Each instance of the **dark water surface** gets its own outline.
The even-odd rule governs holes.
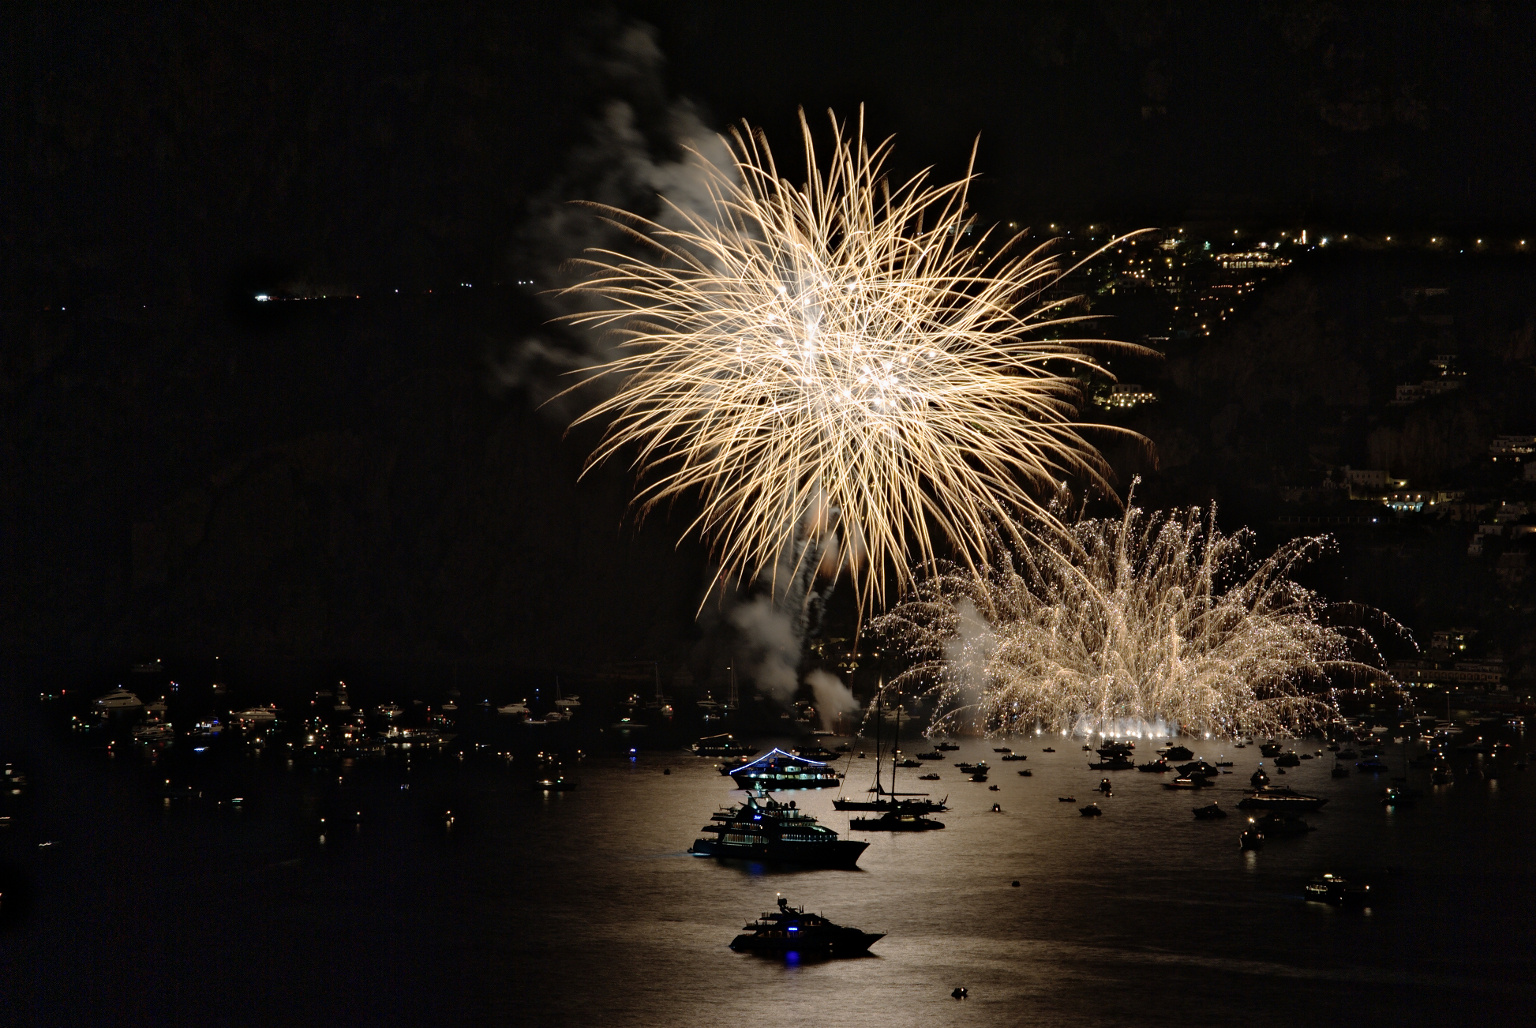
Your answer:
[[[779,1025],[1248,1025],[1362,1022],[1445,1024],[1488,1013],[1525,1022],[1536,995],[1536,770],[1431,788],[1425,771],[1410,772],[1426,795],[1412,810],[1381,806],[1385,775],[1330,779],[1331,759],[1308,760],[1275,782],[1332,797],[1309,835],[1241,853],[1237,805],[1259,751],[1190,741],[1197,755],[1238,761],[1218,787],[1195,793],[1164,790],[1165,776],[1116,771],[1113,797],[1100,797],[1079,743],[1058,739],[967,741],[940,766],[940,783],[905,782],[950,795],[945,832],[877,835],[855,871],[774,871],[695,858],[685,852],[716,806],[741,798],[707,761],[672,750],[586,758],[575,791],[544,795],[510,768],[453,759],[363,765],[348,773],[290,770],[269,757],[221,777],[249,810],[187,804],[166,809],[144,769],[64,746],[32,750],[32,815],[5,844],[26,859],[34,892],[29,912],[0,928],[0,1022],[22,1025],[194,1024]],[[888,933],[864,959],[794,965],[729,952],[726,943],[779,893],[840,923]],[[1366,911],[1305,902],[1303,882],[1326,870],[1367,877],[1377,898]],[[839,832],[848,824],[825,790],[792,797]],[[987,758],[1000,791],[966,781],[951,763]],[[1216,799],[1234,814],[1223,822],[1195,822],[1190,808]],[[852,759],[849,786],[862,792],[874,762]],[[1011,743],[1028,761],[1003,764],[991,747]],[[1083,819],[1077,808],[1094,799],[1106,816]]]

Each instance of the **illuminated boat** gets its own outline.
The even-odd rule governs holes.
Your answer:
[[[1310,879],[1304,888],[1308,900],[1328,903],[1337,906],[1354,903],[1365,903],[1369,898],[1370,885],[1362,883],[1352,883],[1340,876],[1328,873]]]
[[[729,775],[741,788],[771,790],[814,788],[837,785],[843,776],[826,763],[806,758],[774,748],[767,754],[730,771]]]
[[[865,954],[871,945],[883,937],[884,933],[871,933],[835,924],[818,914],[808,914],[801,908],[790,907],[786,899],[779,896],[777,910],[764,913],[729,944],[734,951],[779,956],[793,953],[808,956],[847,957]]]
[[[745,803],[718,811],[711,816],[711,823],[699,829],[715,837],[696,839],[690,851],[695,855],[827,868],[854,868],[868,842],[841,839],[836,831],[819,824],[815,818],[796,807],[795,802],[781,803],[765,792],[749,792]]]
[[[889,810],[877,817],[850,818],[850,830],[869,831],[906,832],[935,830],[945,828],[945,824],[928,818],[921,813],[902,806],[894,810]]]
[[[1296,810],[1316,810],[1328,802],[1327,798],[1301,793],[1284,786],[1262,786],[1251,791],[1238,804],[1239,808],[1247,809]]]
[[[136,712],[142,709],[144,703],[137,695],[126,689],[120,687],[94,700],[97,710],[106,713],[123,712],[132,711]]]
[[[725,733],[702,737],[691,745],[692,752],[701,757],[737,757],[750,755],[751,750],[744,745],[735,742],[733,734]]]

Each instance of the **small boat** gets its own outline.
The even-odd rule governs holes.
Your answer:
[[[807,955],[834,958],[864,955],[873,943],[884,937],[884,933],[871,933],[835,924],[819,914],[807,914],[803,908],[790,907],[786,899],[780,895],[777,910],[764,913],[754,922],[743,927],[743,931],[728,945],[732,950],[770,956]]]
[[[1381,773],[1389,771],[1391,769],[1378,758],[1373,757],[1369,759],[1356,762],[1356,768],[1363,772],[1372,773]]]
[[[910,758],[906,758],[896,762],[895,767],[911,769],[924,767],[920,760]]]
[[[526,701],[515,701],[497,707],[497,713],[504,716],[528,718],[531,713]]]
[[[995,784],[989,786],[989,791],[999,791],[999,786]]]
[[[1079,808],[1080,815],[1086,817],[1093,817],[1102,816],[1103,812],[1096,803],[1090,803],[1089,805]]]
[[[1331,771],[1331,777],[1337,779],[1347,777],[1351,774],[1348,768],[1338,764],[1336,764]]]
[[[1307,900],[1327,903],[1337,906],[1366,902],[1369,898],[1370,885],[1362,883],[1352,883],[1341,877],[1328,872],[1310,879],[1304,888]]]
[[[1186,747],[1179,745],[1172,745],[1162,752],[1163,758],[1169,761],[1185,761],[1194,759],[1194,753]]]
[[[954,765],[963,773],[970,774],[980,772],[984,774],[990,769],[986,761],[984,760],[975,763],[959,762]]]
[[[1023,761],[1028,759],[1026,755],[1011,752],[1000,758],[1004,761]]]
[[[1067,796],[1063,796],[1058,798],[1059,802],[1070,803],[1076,803],[1075,797]]]
[[[1382,800],[1382,805],[1397,808],[1411,807],[1415,805],[1418,797],[1418,790],[1406,789],[1399,789],[1394,787],[1387,789]]]
[[[566,791],[576,788],[576,783],[572,780],[568,779],[561,775],[539,779],[537,783],[538,788],[544,791]]]
[[[1023,769],[1018,771],[1018,775],[1024,777],[1032,777],[1032,771],[1028,769]]]
[[[1219,807],[1217,803],[1214,802],[1210,804],[1202,807],[1191,808],[1196,819],[1206,820],[1223,819],[1228,816],[1227,812]]]
[[[1112,795],[1112,786],[1110,780],[1107,778],[1103,778],[1097,788],[1097,790],[1106,795]]]
[[[1126,770],[1132,769],[1136,766],[1133,760],[1128,757],[1120,756],[1113,756],[1097,762],[1089,762],[1089,769],[1105,771]]]
[[[1284,786],[1264,786],[1251,791],[1237,806],[1243,809],[1300,810],[1315,810],[1326,804],[1329,799],[1301,793]]]
[[[1251,826],[1243,832],[1240,838],[1240,848],[1245,851],[1262,849],[1264,842],[1264,836],[1263,832]]]
[[[1000,754],[1008,754],[1012,753],[1011,747],[994,747],[992,752]]]
[[[919,776],[919,780],[930,781],[936,781],[940,780],[940,775],[936,773],[930,773]]]
[[[1173,770],[1168,764],[1166,758],[1161,758],[1155,761],[1135,766],[1138,772],[1149,773],[1165,773]]]
[[[1180,777],[1162,783],[1164,788],[1173,790],[1184,789],[1192,789],[1197,790],[1212,784],[1202,777]]]
[[[375,712],[377,715],[391,720],[399,716],[404,713],[404,709],[397,704],[390,702],[377,706]]]
[[[986,771],[976,771],[969,776],[969,781],[979,783],[988,781],[988,775]]]
[[[1041,752],[1048,753],[1052,753],[1057,752],[1051,747],[1045,747]]]
[[[1277,755],[1273,758],[1277,767],[1295,767],[1300,765],[1300,757],[1293,749]]]
[[[960,748],[957,744],[947,742],[934,743],[934,749],[941,751],[954,751]]]
[[[1281,747],[1279,743],[1272,739],[1260,745],[1261,755],[1267,758],[1273,758],[1278,756],[1281,752]]]
[[[1202,760],[1197,760],[1179,766],[1175,770],[1183,777],[1200,777],[1211,778],[1220,774],[1219,768]]]
[[[1431,777],[1432,783],[1437,785],[1448,784],[1454,781],[1454,773],[1448,768],[1440,767],[1432,770]]]
[[[1269,784],[1270,780],[1268,775],[1264,771],[1261,765],[1250,777],[1250,782],[1254,788],[1260,788]]]
[[[917,760],[943,760],[942,753],[935,750],[917,754]]]
[[[724,757],[737,758],[750,755],[754,750],[736,742],[733,735],[728,733],[701,737],[690,745],[690,750],[695,754],[702,757]]]

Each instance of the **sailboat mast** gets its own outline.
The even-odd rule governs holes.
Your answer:
[[[883,720],[883,681],[877,696],[876,727],[876,747],[877,751],[874,790],[878,794],[881,790],[881,724]]]

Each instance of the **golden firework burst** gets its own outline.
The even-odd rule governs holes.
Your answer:
[[[797,187],[779,176],[765,139],[745,127],[730,136],[730,165],[714,165],[696,154],[710,199],[703,212],[669,206],[669,226],[609,207],[603,213],[644,245],[644,258],[603,249],[588,253],[586,280],[572,288],[596,300],[597,309],[571,315],[570,321],[621,333],[626,351],[588,376],[617,382],[617,390],[578,419],[607,421],[591,465],[624,455],[638,475],[641,508],[687,494],[698,497],[698,514],[689,526],[708,542],[725,577],[757,577],[799,536],[836,534],[839,567],[853,576],[861,612],[884,597],[888,572],[899,587],[911,584],[909,567],[947,545],[962,563],[979,564],[988,556],[988,521],[1000,512],[1034,511],[1073,475],[1107,490],[1105,463],[1075,421],[1080,400],[1077,370],[1105,373],[1091,353],[1116,343],[1072,337],[1072,297],[1056,294],[1069,269],[1044,246],[1023,253],[1018,235],[987,256],[988,232],[975,233],[966,203],[974,171],[954,183],[931,185],[926,171],[894,186],[885,175],[891,140],[870,148],[861,123],[851,135],[834,116],[831,158],[823,168],[802,113],[807,182]]]

